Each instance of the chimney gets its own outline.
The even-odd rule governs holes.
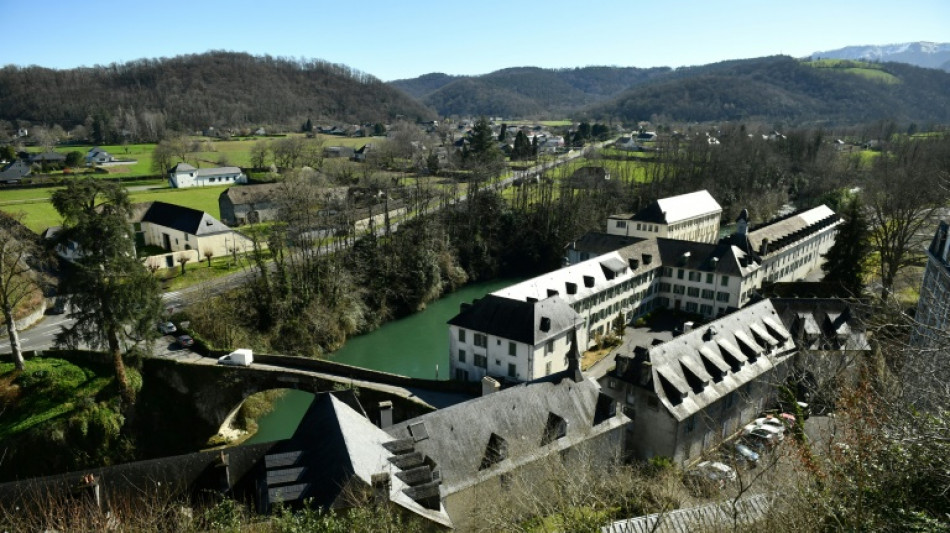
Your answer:
[[[644,265],[650,265],[652,262],[652,254],[642,254],[642,260]]]
[[[500,390],[500,383],[496,380],[490,376],[486,376],[481,380],[482,386],[482,390],[481,395],[486,396]]]
[[[740,214],[736,221],[736,234],[741,236],[745,236],[747,234],[749,214],[747,209],[743,209]]]
[[[763,238],[761,242],[760,247],[759,254],[763,256],[767,254],[768,252],[769,246],[769,242],[767,238]]]
[[[577,329],[571,329],[571,346],[567,355],[568,363],[568,371],[572,380],[576,382],[580,382],[584,380],[580,365],[581,355],[578,349],[577,333]]]
[[[379,426],[381,429],[385,429],[393,425],[393,408],[392,401],[385,401],[379,402],[379,411],[380,421]]]
[[[566,291],[568,295],[573,295],[577,293],[577,284],[575,283],[570,282],[566,282]]]
[[[391,480],[389,472],[381,472],[371,475],[371,481],[374,499],[379,503],[387,502],[390,500]]]
[[[630,258],[628,261],[630,269],[632,270],[636,270],[639,266],[639,260],[634,258]]]

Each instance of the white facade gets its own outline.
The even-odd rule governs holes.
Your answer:
[[[713,243],[718,240],[722,208],[706,190],[695,192],[658,200],[636,214],[623,214],[609,216],[607,223],[607,234],[620,235],[644,238],[666,238]]]
[[[242,184],[248,180],[239,167],[222,167],[198,169],[185,163],[179,163],[169,172],[169,186],[175,188]]]

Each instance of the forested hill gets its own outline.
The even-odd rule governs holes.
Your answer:
[[[632,86],[668,72],[668,68],[643,69],[627,67],[589,67],[569,69],[545,69],[533,67],[519,67],[500,70],[480,76],[451,76],[438,73],[425,75],[418,78],[394,81],[389,83],[415,97],[444,116],[458,115],[467,116],[548,117],[573,114],[578,108],[609,98]]]
[[[697,122],[751,120],[800,125],[815,124],[858,124],[884,119],[922,124],[950,123],[950,73],[898,63],[866,63],[835,60],[800,61],[784,55],[755,59],[731,61],[697,67],[681,68],[633,87],[611,100],[587,107],[579,114],[596,119],[614,118],[628,121],[647,120],[659,115],[668,121]]]
[[[306,119],[354,122],[386,122],[401,114],[412,119],[435,118],[435,113],[401,92],[375,78],[344,66],[318,61],[306,62],[228,52],[209,53],[158,59],[144,59],[122,64],[65,70],[8,66],[0,69],[0,120],[28,120],[35,124],[58,124],[66,128],[83,123],[88,116],[123,129],[151,127],[160,119],[167,128],[175,130],[203,129],[209,126],[253,126],[273,124],[302,124]]]

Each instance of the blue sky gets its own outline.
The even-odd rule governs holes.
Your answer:
[[[0,65],[38,65],[57,69],[223,50],[284,57],[317,59],[344,64],[385,80],[415,77],[426,73],[481,74],[512,66],[556,68],[602,65],[643,67],[699,65],[723,60],[785,54],[797,57],[850,45],[887,44],[916,41],[950,42],[950,0],[781,1],[607,0],[461,1],[365,0],[358,2],[310,0],[267,1],[167,0],[157,2],[46,0],[0,0],[0,18],[9,31],[0,50]]]

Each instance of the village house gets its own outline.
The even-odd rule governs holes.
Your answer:
[[[21,179],[30,175],[31,171],[30,165],[20,159],[18,159],[6,165],[0,172],[0,183],[18,183]]]
[[[198,261],[208,256],[219,257],[237,253],[244,253],[252,248],[248,238],[228,227],[210,215],[202,211],[158,201],[134,205],[134,214],[131,222],[134,226],[137,242],[144,245],[160,247],[168,253],[150,256],[146,261],[146,265],[158,268],[166,268],[174,266],[183,255],[190,261]]]
[[[248,180],[239,167],[219,167],[198,169],[186,163],[177,163],[169,172],[169,186],[173,188],[179,188],[222,185],[231,184],[242,184]]]
[[[105,163],[114,162],[115,160],[114,156],[99,147],[93,147],[84,157],[86,167]]]

